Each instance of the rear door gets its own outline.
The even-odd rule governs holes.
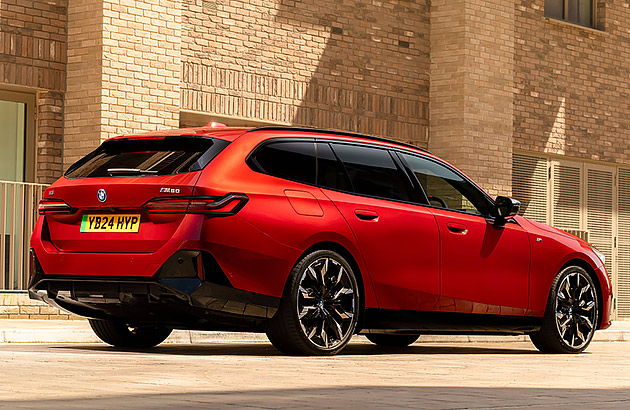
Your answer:
[[[106,141],[96,150],[69,168],[64,177],[45,192],[45,201],[65,201],[72,209],[72,213],[46,214],[45,219],[51,241],[59,250],[72,252],[154,252],[172,237],[183,219],[183,213],[173,214],[148,214],[141,207],[152,199],[166,197],[188,197],[193,194],[193,190],[202,168],[214,158],[228,143],[222,140],[198,137],[163,137],[159,138],[141,138],[117,139]]]
[[[379,306],[386,309],[429,310],[433,309],[439,294],[439,239],[436,221],[431,212],[418,204],[418,192],[414,190],[409,179],[388,150],[351,144],[318,142],[317,146],[318,168],[318,184],[326,195],[333,201],[350,226],[357,240],[374,286]]]

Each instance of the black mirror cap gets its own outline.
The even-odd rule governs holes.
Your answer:
[[[520,207],[520,202],[514,199],[507,197],[501,196],[497,196],[495,203],[495,208],[497,216],[497,222],[504,222],[508,219],[518,214]]]

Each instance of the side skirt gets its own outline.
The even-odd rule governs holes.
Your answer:
[[[415,311],[365,308],[361,333],[403,333],[440,334],[484,334],[507,335],[519,335],[531,333],[539,330],[543,319],[538,317],[510,316],[445,312]]]

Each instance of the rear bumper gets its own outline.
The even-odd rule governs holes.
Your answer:
[[[236,289],[228,285],[209,282],[194,275],[186,275],[179,271],[177,277],[173,277],[173,269],[161,269],[151,278],[72,277],[44,274],[36,258],[34,258],[33,274],[29,288],[30,297],[67,311],[90,318],[122,320],[130,324],[154,323],[173,328],[207,330],[236,330],[258,331],[263,330],[264,322],[274,315],[279,305],[279,298]]]

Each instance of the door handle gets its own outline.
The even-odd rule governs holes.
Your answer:
[[[465,235],[468,231],[466,226],[462,224],[456,223],[448,223],[447,225],[447,229],[452,232],[456,234]]]
[[[377,212],[369,210],[365,210],[357,209],[356,211],[355,209],[355,214],[360,220],[369,221],[378,221],[378,216],[379,216]]]

